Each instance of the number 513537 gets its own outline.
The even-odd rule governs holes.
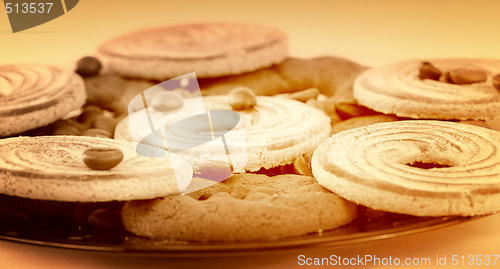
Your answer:
[[[9,14],[12,13],[18,13],[16,14],[22,13],[26,14],[29,13],[33,14],[38,13],[50,13],[50,11],[53,5],[53,3],[16,3],[7,2],[5,5],[6,12]]]
[[[474,266],[484,265],[488,266],[489,265],[495,265],[500,255],[452,255],[452,260],[451,258],[452,265],[476,265]]]

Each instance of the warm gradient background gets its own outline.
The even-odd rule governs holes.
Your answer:
[[[307,56],[330,55],[342,56],[367,65],[379,65],[410,58],[435,57],[485,57],[500,58],[500,1],[492,0],[360,0],[328,1],[316,0],[300,1],[268,0],[236,1],[232,0],[186,1],[123,0],[119,1],[81,0],[79,4],[64,16],[40,26],[15,34],[11,32],[4,6],[0,6],[0,64],[25,63],[65,64],[72,63],[85,54],[92,54],[100,43],[110,38],[130,31],[152,26],[205,21],[238,21],[272,25],[289,34],[291,56]]]

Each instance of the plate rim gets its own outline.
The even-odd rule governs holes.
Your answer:
[[[359,232],[350,234],[331,236],[326,236],[336,230],[323,232],[322,234],[315,233],[302,236],[266,241],[238,242],[201,243],[191,244],[185,242],[173,244],[167,244],[166,241],[158,241],[147,246],[143,245],[126,244],[130,237],[129,235],[125,236],[124,242],[119,245],[113,244],[88,244],[84,242],[75,241],[75,243],[65,242],[57,242],[42,240],[35,240],[0,234],[0,240],[27,244],[35,246],[52,247],[61,249],[107,253],[117,253],[138,254],[142,256],[150,255],[166,257],[208,257],[245,256],[258,254],[264,252],[267,254],[285,252],[301,249],[317,247],[329,247],[331,248],[387,239],[430,231],[460,224],[481,218],[485,216],[463,217],[465,216],[444,216],[429,219],[421,222],[413,223],[399,227],[372,231]]]

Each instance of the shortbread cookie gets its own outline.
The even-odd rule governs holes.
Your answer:
[[[173,156],[161,158],[154,158],[141,156],[136,153],[133,143],[103,138],[99,138],[75,136],[42,136],[38,137],[23,137],[0,139],[0,193],[8,195],[34,199],[58,201],[79,202],[93,202],[117,200],[149,199],[176,193],[185,190],[190,183],[192,176],[192,168],[186,160]],[[117,166],[109,170],[92,170],[85,165],[82,159],[82,153],[90,147],[118,148],[124,153],[123,161]],[[158,148],[148,147],[152,151],[158,152]]]
[[[464,68],[476,70],[483,70],[487,75],[487,81],[468,84],[454,84],[437,80],[419,78],[419,67],[423,60],[416,60],[398,63],[366,71],[357,78],[354,85],[354,95],[360,104],[384,113],[405,117],[429,119],[456,119],[463,120],[470,119],[477,120],[498,119],[500,115],[500,91],[494,88],[491,80],[492,76],[500,72],[500,60],[486,59],[432,59],[427,61],[445,73],[453,69]]]
[[[85,86],[88,94],[87,103],[89,105],[95,105],[113,112],[118,115],[122,115],[128,113],[128,104],[136,95],[149,88],[155,85],[155,84],[149,81],[124,78],[117,75],[107,74],[97,76],[93,76],[84,78]]]
[[[312,157],[312,171],[319,183],[348,200],[379,210],[421,216],[432,216],[455,215],[470,216],[488,214],[500,211],[500,133],[481,127],[459,123],[423,120],[413,120],[375,124],[338,133],[317,148]]]
[[[256,171],[262,168],[269,168],[292,163],[297,156],[313,151],[317,146],[329,136],[331,128],[328,117],[319,110],[297,101],[288,99],[263,96],[257,96],[257,105],[251,109],[237,111],[240,118],[239,123],[242,128],[232,131],[233,126],[228,126],[227,132],[224,136],[230,154],[246,154],[247,158],[232,157],[232,166],[236,172],[249,171]],[[170,151],[179,151],[175,145],[182,147],[192,144],[192,148],[179,152],[190,159],[193,164],[202,165],[207,161],[219,160],[227,162],[228,157],[220,140],[206,143],[205,139],[211,130],[207,122],[201,122],[197,125],[179,125],[174,123],[201,114],[201,110],[209,109],[213,120],[216,111],[232,111],[227,96],[209,96],[185,99],[183,109],[164,112],[155,110],[149,106],[149,113],[150,121],[144,109],[130,114],[117,125],[115,132],[115,138],[125,140],[147,143],[164,148],[165,144]],[[152,133],[152,129],[163,129],[158,135],[158,139],[142,140],[147,136]],[[221,126],[225,124],[229,119],[219,118]],[[164,144],[163,136],[168,138]],[[151,121],[155,126],[150,126]]]
[[[390,122],[398,120],[397,116],[391,115],[379,114],[381,115],[372,115],[356,117],[350,118],[346,120],[336,123],[332,128],[331,134],[335,134],[347,130],[356,128],[372,124],[384,122]]]
[[[71,111],[80,108],[85,102],[86,94],[83,82],[80,76],[75,73],[58,68],[49,66],[35,65],[10,65],[6,66],[0,66],[0,137],[8,136],[21,133],[28,130],[47,125],[63,117]]]
[[[229,76],[218,78],[199,79],[200,88],[204,96],[211,95],[221,95],[226,94],[235,87],[245,86],[251,89],[258,95],[271,95],[294,92],[310,88],[318,88],[322,94],[329,96],[335,96],[337,102],[348,101],[353,100],[352,93],[352,88],[355,77],[367,68],[346,59],[328,56],[308,59],[294,58],[288,58],[283,62],[279,64],[252,72],[239,75]]]
[[[220,76],[238,74],[264,68],[283,61],[287,56],[287,38],[285,34],[271,27],[236,23],[200,23],[196,24],[177,25],[144,30],[132,33],[116,38],[105,43],[98,49],[99,55],[109,72],[114,72],[123,76],[147,79],[163,80],[194,72],[199,77],[216,77]]]
[[[267,240],[330,230],[351,222],[357,215],[357,206],[343,199],[320,186],[312,177],[293,175],[283,175],[274,177],[252,174],[241,174],[233,176],[224,182],[188,195],[174,195],[153,200],[133,201],[127,202],[122,210],[122,217],[125,228],[136,235],[155,238],[163,238],[171,240],[204,241],[226,241]]]

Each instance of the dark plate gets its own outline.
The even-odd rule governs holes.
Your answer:
[[[475,218],[457,217],[417,217],[386,212],[383,216],[372,218],[362,215],[350,224],[335,230],[301,236],[269,241],[236,242],[215,242],[205,243],[165,241],[142,238],[123,232],[103,231],[77,226],[70,221],[62,218],[46,218],[38,216],[18,214],[18,215],[1,216],[0,229],[0,238],[11,241],[70,249],[109,252],[152,254],[168,257],[185,257],[224,256],[245,255],[275,252],[283,252],[312,247],[316,248],[325,247],[331,248],[406,235],[440,228],[468,221]]]

